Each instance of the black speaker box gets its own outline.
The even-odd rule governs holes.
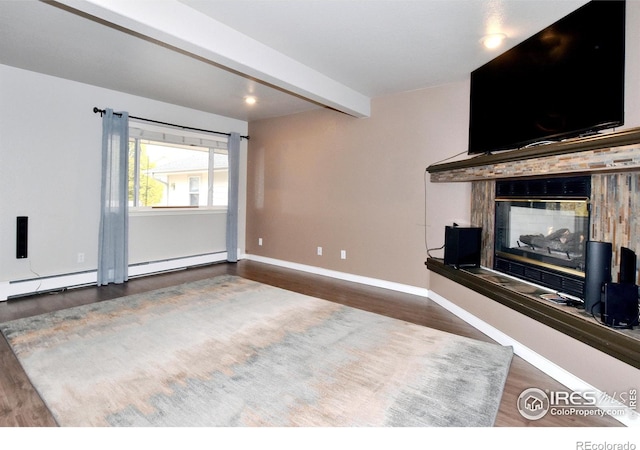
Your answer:
[[[596,315],[601,313],[601,300],[603,285],[611,282],[612,244],[607,242],[588,241],[586,246],[585,263],[584,303],[585,311],[590,314]]]
[[[457,268],[462,267],[476,267],[480,266],[481,250],[481,238],[482,228],[478,227],[468,227],[446,226],[445,233],[444,264],[451,265]]]
[[[20,259],[27,258],[28,242],[28,217],[24,216],[18,216],[16,223],[16,258]]]
[[[638,285],[627,283],[605,283],[602,292],[602,311],[601,316],[602,322],[611,327],[620,328],[631,328],[638,325],[639,306],[638,301]]]

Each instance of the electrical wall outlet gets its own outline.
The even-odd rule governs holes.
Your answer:
[[[77,256],[77,263],[84,263],[85,259],[85,254],[83,253],[78,253]]]
[[[340,255],[341,259],[346,259],[346,250],[341,250]]]
[[[258,238],[258,245],[261,246],[263,245],[263,240],[262,238]]]
[[[318,256],[322,256],[323,252],[323,248],[320,246],[318,246],[317,249],[317,254]]]

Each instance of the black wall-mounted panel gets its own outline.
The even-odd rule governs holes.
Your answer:
[[[16,223],[16,258],[20,259],[27,258],[28,244],[28,217],[24,216],[18,216]]]

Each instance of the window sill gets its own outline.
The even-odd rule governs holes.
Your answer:
[[[228,213],[226,205],[225,207],[180,207],[140,208],[129,208],[129,216],[133,217],[152,216],[163,216],[178,215],[182,216],[187,215],[201,215],[224,214]]]

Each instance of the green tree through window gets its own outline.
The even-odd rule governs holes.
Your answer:
[[[128,186],[129,206],[136,208],[217,208],[226,207],[228,196],[228,154],[226,140],[207,136],[187,134],[180,135],[159,130],[130,127],[129,164],[129,182]]]
[[[156,163],[149,158],[146,143],[140,142],[139,169],[139,181],[138,202],[137,206],[155,206],[159,205],[163,198],[164,186],[162,182],[148,175],[149,171],[155,167]],[[128,196],[130,204],[134,205],[135,193],[135,141],[130,141],[129,146],[129,157]]]

